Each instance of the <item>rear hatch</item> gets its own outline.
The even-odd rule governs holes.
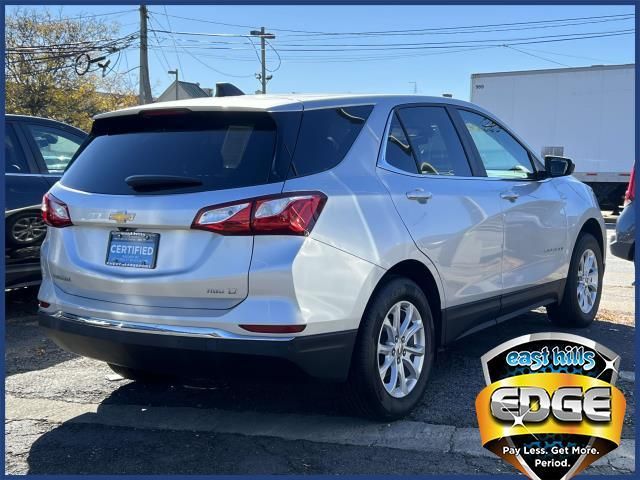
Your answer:
[[[244,199],[280,193],[288,170],[300,120],[300,112],[224,111],[195,112],[179,109],[155,109],[132,115],[109,117],[95,121],[89,141],[70,164],[61,181],[51,191],[52,201],[66,204],[73,226],[52,229],[49,242],[48,265],[56,286],[68,294],[131,305],[188,308],[227,309],[240,303],[248,295],[248,275],[253,247],[253,235],[221,235],[191,228],[198,213],[203,207],[237,202]]]

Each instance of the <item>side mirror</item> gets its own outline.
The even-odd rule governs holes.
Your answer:
[[[545,170],[549,178],[550,177],[558,177],[571,175],[575,169],[575,165],[571,159],[563,157],[557,156],[544,156],[545,166]]]

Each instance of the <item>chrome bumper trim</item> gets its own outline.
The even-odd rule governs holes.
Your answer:
[[[51,313],[40,309],[40,312],[53,317],[86,325],[114,330],[130,332],[192,337],[225,339],[236,340],[271,341],[276,341],[280,342],[293,340],[296,337],[290,337],[256,336],[235,334],[221,329],[206,327],[195,327],[157,324],[135,322],[97,318],[98,317],[82,316],[62,311],[58,311]]]

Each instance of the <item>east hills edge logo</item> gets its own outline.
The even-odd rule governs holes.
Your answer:
[[[626,404],[623,394],[616,387],[620,357],[600,344],[579,336],[560,333],[539,333],[516,338],[494,348],[481,358],[486,385],[475,400],[482,445],[510,463],[532,479],[541,480],[569,479],[619,445]]]

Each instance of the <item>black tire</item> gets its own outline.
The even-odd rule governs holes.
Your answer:
[[[43,221],[41,215],[41,211],[25,211],[12,215],[6,219],[5,228],[5,236],[7,244],[16,247],[26,247],[40,244],[44,239],[46,232],[46,226]],[[18,231],[22,232],[24,236],[19,236]]]
[[[604,267],[602,260],[602,254],[600,246],[594,236],[588,233],[584,233],[579,236],[574,248],[568,274],[565,285],[563,297],[561,302],[547,307],[548,316],[552,323],[557,326],[575,328],[584,328],[588,326],[592,323],[596,316],[601,298]],[[586,313],[580,308],[577,291],[578,287],[578,271],[580,260],[586,250],[590,250],[594,252],[596,258],[598,269],[598,277],[597,296],[590,311]]]
[[[169,376],[156,373],[113,364],[109,363],[108,365],[112,371],[126,379],[132,380],[141,383],[157,384],[166,383],[170,383],[171,378]]]
[[[424,293],[416,283],[406,278],[393,276],[375,291],[363,316],[355,346],[347,386],[347,393],[352,408],[357,414],[377,420],[389,421],[398,419],[406,415],[417,405],[424,393],[434,358],[435,346],[433,319],[428,301]],[[391,307],[402,300],[411,302],[419,312],[423,323],[425,335],[425,351],[423,367],[417,382],[409,394],[402,398],[392,397],[385,388],[379,375],[377,346],[382,324]]]

